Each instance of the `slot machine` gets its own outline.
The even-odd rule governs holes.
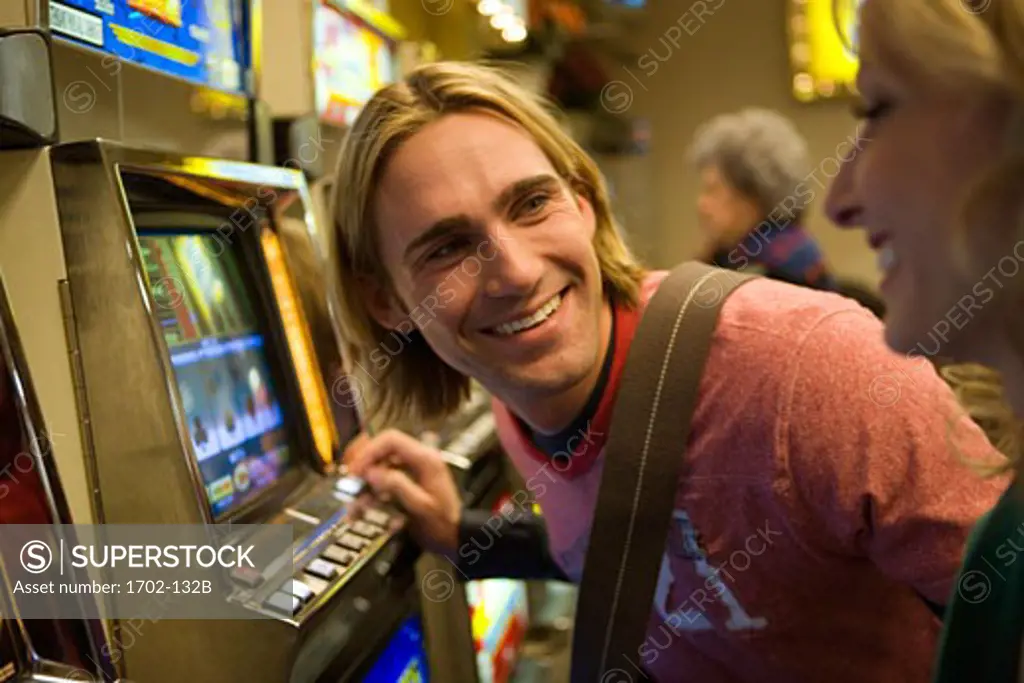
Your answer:
[[[333,429],[276,232],[279,211],[308,193],[300,173],[242,163],[171,155],[96,141],[62,144],[49,150],[67,278],[64,288],[73,368],[80,409],[90,417],[82,425],[94,515],[106,523],[278,524],[291,526],[296,540],[279,564],[293,564],[295,574],[282,580],[269,571],[232,574],[240,617],[231,621],[159,621],[120,655],[125,675],[142,680],[169,680],[188,675],[204,680],[328,680],[346,670],[354,656],[382,638],[391,612],[405,613],[415,588],[401,514],[366,497],[354,479],[323,475],[322,463],[331,459]],[[244,619],[245,610],[273,615],[273,619]],[[146,387],[146,392],[125,392],[125,387]]]
[[[0,524],[34,525],[49,542],[62,534],[57,526],[68,519],[67,501],[51,459],[54,444],[64,436],[48,429],[39,407],[36,386],[26,364],[24,350],[12,316],[5,278],[0,270]],[[43,677],[55,681],[114,681],[115,675],[111,660],[102,653],[109,647],[104,626],[74,608],[87,598],[65,605],[70,611],[64,618],[24,619],[9,582],[11,563],[19,561],[16,537],[4,532],[0,558],[0,683],[33,680]],[[49,69],[48,37],[40,30],[21,27],[0,30],[0,80],[6,88],[0,99],[0,161],[13,150],[31,150],[43,147],[56,139],[57,123],[53,108],[53,91]],[[3,217],[3,203],[0,199],[0,221]]]
[[[414,606],[413,548],[406,540],[402,514],[369,498],[359,482],[333,472],[335,453],[343,445],[330,412],[290,267],[283,257],[279,230],[288,221],[314,222],[308,187],[300,172],[243,162],[256,136],[246,108],[230,109],[250,94],[248,6],[240,0],[166,1],[147,0],[28,0],[0,8],[0,25],[49,27],[54,37],[44,48],[53,93],[42,106],[54,121],[52,144],[0,152],[0,269],[9,285],[11,316],[23,338],[26,363],[36,379],[40,414],[51,430],[53,475],[66,497],[65,523],[84,524],[286,525],[295,539],[272,572],[237,572],[226,578],[232,588],[232,620],[158,620],[128,643],[126,625],[112,619],[102,625],[109,639],[110,676],[157,683],[179,680],[337,682]],[[0,73],[16,76],[20,63],[0,50]],[[45,81],[22,65],[21,74]],[[281,580],[280,567],[293,569]]]
[[[26,368],[22,347],[10,313],[4,281],[0,275],[0,524],[33,525],[49,543],[63,533],[59,525],[67,516],[66,502],[53,468],[52,443],[58,436],[48,432],[38,407],[33,381]],[[114,681],[116,673],[108,655],[109,644],[101,623],[87,617],[86,610],[77,610],[75,602],[65,601],[60,619],[24,619],[17,597],[11,590],[10,579],[12,564],[20,561],[17,540],[6,532],[0,553],[0,654],[0,682],[7,683],[32,680],[77,681]]]

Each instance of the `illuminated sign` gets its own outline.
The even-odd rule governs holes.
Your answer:
[[[59,38],[94,49],[132,63],[197,84],[237,94],[247,94],[246,74],[249,70],[250,50],[247,3],[242,0],[48,0],[50,30]]]
[[[863,0],[790,0],[789,32],[790,36],[790,59],[793,69],[793,93],[798,100],[805,101],[848,95],[854,91],[858,62],[854,49],[857,42],[857,15]]]
[[[132,8],[172,25],[177,27],[181,27],[183,22],[181,0],[128,0],[128,5]]]
[[[314,66],[316,111],[322,120],[341,125],[352,124],[363,105],[381,88],[395,80],[396,55],[394,43],[372,28],[370,24],[347,12],[341,12],[328,5],[318,3],[314,9]]]

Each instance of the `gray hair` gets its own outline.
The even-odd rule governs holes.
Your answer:
[[[714,166],[718,168],[725,180],[738,191],[757,201],[766,216],[795,193],[798,185],[810,173],[807,143],[790,120],[778,113],[770,110],[752,108],[718,116],[701,126],[696,132],[691,150],[691,160],[698,169]],[[793,210],[794,219],[799,220],[803,209],[802,205]]]

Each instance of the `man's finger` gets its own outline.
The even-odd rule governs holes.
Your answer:
[[[358,453],[362,452],[370,441],[370,436],[365,432],[361,432],[347,444],[342,457],[342,462],[350,467],[357,457]]]
[[[425,446],[414,438],[397,430],[386,430],[353,453],[350,468],[357,476],[375,466],[383,464],[395,465],[409,470],[418,478],[436,470],[443,462],[435,451]]]
[[[366,480],[378,496],[394,496],[407,511],[413,515],[429,513],[433,505],[431,496],[405,473],[399,470],[382,467],[375,467],[367,472]]]

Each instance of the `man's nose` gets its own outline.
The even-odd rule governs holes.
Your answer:
[[[528,238],[512,234],[506,230],[500,230],[490,237],[488,243],[478,250],[485,279],[485,293],[491,297],[521,296],[530,292],[541,278],[544,260],[536,250]]]

